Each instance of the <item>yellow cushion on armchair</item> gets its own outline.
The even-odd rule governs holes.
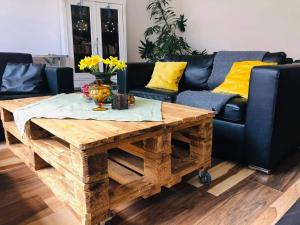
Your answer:
[[[258,61],[243,61],[241,62],[235,62],[232,67],[230,71],[226,77],[224,82],[219,86],[211,92],[218,93],[238,94],[244,98],[248,98],[249,87],[251,72],[254,66],[266,66],[277,65],[277,63],[270,63]]]
[[[164,89],[172,91],[178,91],[178,88],[179,82],[187,65],[187,62],[157,62],[155,65],[154,71],[152,75],[151,81],[147,84],[146,88],[151,88]]]

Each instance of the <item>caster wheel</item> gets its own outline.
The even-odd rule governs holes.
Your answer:
[[[210,185],[212,181],[211,175],[210,175],[208,171],[204,170],[202,171],[200,171],[199,174],[199,180],[202,184],[206,186],[210,186]]]

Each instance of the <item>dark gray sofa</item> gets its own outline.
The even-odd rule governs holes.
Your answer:
[[[292,151],[297,149],[300,144],[300,139],[299,135],[300,125],[299,113],[300,109],[299,101],[300,97],[300,64],[291,64],[293,60],[286,57],[286,53],[281,52],[277,53],[267,53],[263,59],[266,62],[277,62],[279,66],[261,67],[257,67],[253,69],[251,77],[249,99],[237,97],[228,102],[214,120],[213,149],[213,156],[236,161],[250,165],[255,168],[268,173],[285,157]],[[197,91],[208,90],[207,81],[212,71],[215,54],[203,56],[177,56],[166,59],[168,61],[187,61],[188,65],[180,82],[179,88],[179,92],[173,92],[162,90],[145,88],[146,84],[150,81],[154,67],[154,63],[128,63],[127,70],[118,74],[118,82],[121,92],[128,93],[128,92],[140,97],[156,99],[168,102],[175,102],[178,93],[187,90],[195,90]]]

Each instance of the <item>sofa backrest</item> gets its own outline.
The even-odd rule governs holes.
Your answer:
[[[207,81],[211,73],[213,67],[214,55],[212,54],[210,55],[187,55],[171,56],[165,59],[165,61],[169,61],[188,62],[188,65],[184,73],[179,85],[179,90],[189,89],[196,90],[201,90],[206,89],[208,88],[207,83]]]
[[[198,90],[209,89],[207,82],[211,74],[213,66],[214,61],[215,53],[210,55],[182,55],[170,56],[164,59],[164,61],[169,61],[188,62],[188,65],[184,73],[179,85],[179,89],[180,91],[188,89],[191,90]],[[286,64],[290,61],[287,57],[286,53],[280,52],[272,53],[268,52],[263,59],[264,62],[276,62],[279,64]]]
[[[21,53],[10,53],[0,52],[0,86],[2,82],[2,78],[6,65],[9,63],[32,63],[33,61],[32,56],[31,54]]]
[[[286,64],[287,60],[287,56],[286,53],[282,52],[270,53],[270,52],[266,54],[263,59],[264,62],[277,62],[279,64]]]

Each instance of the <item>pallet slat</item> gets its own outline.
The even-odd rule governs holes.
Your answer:
[[[109,158],[118,163],[138,173],[143,175],[144,174],[144,170],[143,165],[144,164],[143,160],[135,156],[133,156],[125,152],[123,152],[119,150],[113,150],[109,152]]]
[[[83,170],[83,163],[80,152],[73,151],[65,146],[66,145],[61,144],[58,140],[54,139],[47,138],[47,139],[32,140],[31,143],[32,149],[42,158],[56,169],[62,174],[66,176],[71,176],[86,183],[86,178],[84,177]]]
[[[78,196],[78,193],[76,193],[76,189],[81,189],[75,183],[67,180],[64,176],[59,173],[53,168],[46,168],[35,172],[37,173],[37,174],[40,178],[51,190],[58,199],[64,203],[70,206],[78,215],[82,215],[82,211],[84,210],[82,203],[81,205],[81,200],[83,200],[85,196]]]
[[[117,163],[111,160],[108,160],[108,173],[110,178],[114,180],[120,184],[127,184],[140,179],[143,177],[131,171]]]
[[[158,189],[160,190],[160,188],[156,188],[154,185],[149,182],[146,178],[142,178],[142,179],[134,181],[125,185],[119,186],[119,187],[115,189],[110,191],[110,208],[113,209],[117,207],[122,203],[131,201],[141,196],[142,195],[153,193],[153,194],[158,193],[157,190]],[[155,192],[153,191],[156,190]]]
[[[120,149],[138,157],[143,159],[145,156],[145,154],[144,149],[133,144],[130,144],[126,143],[128,144],[123,144],[119,146]]]
[[[10,122],[5,122],[3,123],[4,129],[19,140],[24,144],[27,145],[29,145],[28,141],[26,137],[21,137],[21,136],[18,130],[14,121],[8,121]]]
[[[17,144],[15,144],[9,145],[9,148],[14,154],[15,155],[23,161],[28,167],[32,168],[33,166],[33,153],[28,147],[21,143]]]

